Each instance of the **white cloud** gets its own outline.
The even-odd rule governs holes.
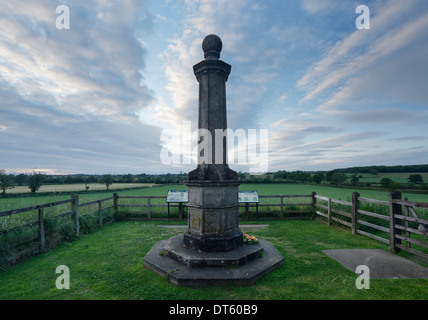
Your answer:
[[[420,71],[412,70],[413,80],[408,77],[402,78],[399,71],[414,63],[415,52],[427,51],[427,42],[428,16],[427,11],[417,11],[420,3],[413,1],[405,3],[401,2],[391,1],[372,18],[372,29],[364,31],[358,29],[342,40],[337,42],[322,59],[315,63],[311,68],[297,83],[299,88],[306,90],[306,94],[300,103],[308,102],[318,97],[324,100],[318,108],[319,111],[330,113],[344,112],[346,104],[352,104],[359,100],[374,97],[379,93],[381,97],[389,98],[393,91],[389,85],[393,76],[396,88],[402,87],[411,91],[407,94],[401,90],[403,99],[411,99],[415,90],[410,90],[413,86],[420,87],[418,81],[427,68],[427,63],[420,57],[418,61]],[[409,11],[413,13],[412,18],[405,18]],[[419,96],[426,96],[424,92],[419,91]],[[388,67],[382,68],[386,63]]]
[[[161,131],[152,124],[143,126],[136,115],[152,101],[152,92],[141,77],[147,53],[133,31],[149,34],[153,31],[151,17],[144,5],[145,1],[74,1],[68,5],[70,9],[70,30],[58,30],[55,26],[57,2],[52,0],[40,1],[0,1],[2,12],[0,16],[0,121],[7,123],[7,130],[0,130],[0,148],[7,156],[0,159],[0,167],[24,168],[51,168],[58,171],[103,173],[110,172],[141,172],[149,169],[158,160],[161,146],[157,143]]]

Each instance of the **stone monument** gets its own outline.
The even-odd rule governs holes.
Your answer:
[[[203,155],[203,161],[199,161],[197,168],[189,173],[186,183],[188,190],[188,220],[187,231],[182,235],[158,242],[143,259],[143,265],[161,275],[168,276],[171,283],[186,286],[237,284],[245,285],[252,284],[265,274],[283,263],[283,257],[269,242],[261,240],[255,245],[244,244],[243,235],[239,227],[239,213],[238,190],[240,183],[237,173],[228,167],[227,160],[227,138],[221,140],[221,145],[216,144],[216,129],[227,130],[226,85],[232,67],[219,59],[222,46],[222,40],[217,35],[209,35],[203,40],[202,47],[205,59],[192,68],[199,84],[199,109],[198,128],[209,131],[212,141],[206,144],[212,148],[203,152],[212,151]],[[198,154],[200,160],[202,155]]]
[[[238,187],[240,183],[237,173],[229,168],[226,160],[227,154],[227,141],[222,141],[220,147],[217,142],[215,129],[227,130],[226,83],[232,67],[219,59],[222,48],[222,41],[217,35],[209,35],[203,40],[202,48],[204,52],[205,59],[193,67],[195,75],[199,83],[199,110],[198,129],[209,130],[212,141],[206,145],[211,146],[211,150],[205,151],[209,153],[209,160],[204,154],[204,158],[209,163],[201,162],[199,158],[197,169],[188,174],[189,179],[186,184],[188,188],[188,229],[184,236],[184,245],[189,248],[204,251],[228,251],[242,246],[243,233],[239,230],[238,219]],[[220,157],[216,156],[216,152],[221,152]]]

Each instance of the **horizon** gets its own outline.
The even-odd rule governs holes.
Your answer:
[[[268,172],[287,171],[317,172],[356,167],[415,165],[428,162],[428,135],[425,130],[428,119],[428,59],[428,1],[371,0],[363,2],[370,10],[370,29],[358,29],[356,8],[363,3],[356,1],[325,0],[259,1],[252,0],[144,1],[75,1],[61,4],[69,9],[69,28],[59,28],[64,20],[58,20],[65,12],[56,11],[61,2],[51,0],[26,2],[0,0],[0,149],[0,168],[8,173],[43,172],[48,175],[161,174],[189,172],[195,168],[195,163],[164,165],[160,156],[165,144],[161,137],[166,129],[181,133],[183,122],[197,123],[198,86],[192,67],[203,59],[202,41],[207,34],[217,34],[224,44],[220,59],[233,66],[227,85],[228,126],[234,130],[269,130]],[[248,172],[248,165],[230,164],[234,171]]]
[[[130,174],[135,176],[140,175],[160,176],[163,175],[187,175],[187,172],[173,173],[146,173],[142,172],[138,173],[102,173],[98,174],[84,173],[73,173],[55,174],[44,173],[41,171],[32,171],[38,173],[51,176],[98,176],[107,175],[118,176],[122,176]],[[264,174],[272,174],[283,171],[290,172],[294,172],[299,171],[311,173],[324,172],[334,171],[339,170],[349,170],[357,168],[370,168],[381,167],[386,168],[399,167],[428,166],[428,162],[427,164],[403,165],[388,165],[390,166],[382,165],[377,165],[361,166],[341,168],[336,168],[329,170],[297,170],[289,171],[285,170],[269,171]],[[24,172],[17,173],[11,172],[5,174],[12,174],[14,175],[25,174],[29,175],[33,172]],[[424,172],[426,171],[403,171],[403,173],[411,173]],[[239,171],[239,173],[256,176],[249,172],[245,172]],[[393,173],[398,171],[384,171],[387,172]]]

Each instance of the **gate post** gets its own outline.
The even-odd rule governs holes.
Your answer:
[[[397,204],[393,203],[393,200],[401,200],[401,192],[397,191],[392,191],[390,194],[390,210],[389,241],[390,242],[389,246],[391,251],[397,253],[401,251],[400,249],[396,247],[396,243],[401,245],[401,239],[397,239],[395,235],[401,235],[401,230],[395,227],[395,224],[400,224],[401,220],[394,217],[397,215],[401,215],[402,213],[402,209],[401,204]]]
[[[356,234],[358,229],[358,225],[357,221],[358,219],[359,201],[358,199],[360,195],[358,192],[353,192],[352,195],[352,229],[352,234]]]

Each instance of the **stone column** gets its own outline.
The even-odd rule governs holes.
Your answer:
[[[198,128],[208,130],[211,135],[211,143],[205,143],[204,146],[211,146],[211,150],[203,150],[211,156],[198,154],[199,159],[197,168],[188,174],[189,180],[185,183],[188,187],[188,229],[184,236],[184,246],[195,250],[206,251],[228,251],[242,246],[242,233],[239,229],[238,214],[239,216],[238,187],[240,183],[237,173],[229,168],[226,160],[227,154],[227,138],[222,139],[221,144],[216,146],[216,129],[227,130],[226,87],[226,83],[232,67],[219,59],[222,48],[221,39],[215,35],[208,35],[204,40],[202,46],[204,53],[205,59],[193,67],[195,75],[199,83],[199,113]],[[223,156],[216,159],[216,152],[222,152]],[[206,161],[201,161],[202,156]]]

